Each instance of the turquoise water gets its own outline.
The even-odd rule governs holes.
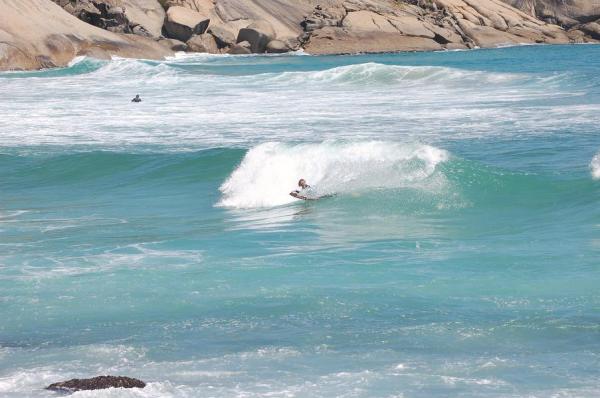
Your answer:
[[[74,396],[92,397],[597,397],[600,393],[600,46],[521,47],[463,52],[323,57],[302,56],[182,56],[163,62],[116,60],[109,63],[80,58],[66,69],[0,74],[0,275],[0,397],[51,397],[44,385],[73,377],[118,374],[141,378],[149,383],[144,390],[80,392]],[[297,201],[287,195],[301,176],[318,192],[335,196],[317,201]],[[128,102],[138,92],[144,101],[138,105]]]

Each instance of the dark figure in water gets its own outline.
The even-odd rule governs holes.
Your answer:
[[[135,97],[135,98],[132,99],[131,102],[142,102],[142,100],[139,95],[138,93]]]

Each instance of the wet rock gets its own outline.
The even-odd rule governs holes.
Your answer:
[[[253,53],[261,53],[265,52],[268,43],[275,38],[275,32],[271,24],[265,21],[258,21],[249,25],[248,27],[240,29],[236,42],[239,43],[246,41],[250,44],[250,48]]]
[[[195,34],[198,35],[205,33],[211,20],[199,12],[198,12],[179,6],[173,6],[168,9],[164,27],[166,32],[170,38],[174,38],[186,42]]]
[[[62,392],[72,392],[84,390],[94,390],[110,388],[143,388],[147,385],[142,381],[137,379],[121,376],[99,376],[94,378],[84,379],[73,379],[66,381],[54,383],[46,387],[47,390]]]

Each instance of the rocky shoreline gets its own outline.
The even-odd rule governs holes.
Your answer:
[[[537,43],[557,44],[595,42],[600,39],[600,1],[569,0],[574,5],[564,6],[564,2],[553,0],[201,0],[27,0],[0,0],[0,70],[26,70],[65,66],[75,57],[83,55],[106,59],[114,55],[123,57],[159,59],[179,51],[221,54],[280,53],[302,49],[311,54],[334,54],[367,52],[425,51],[463,49]]]

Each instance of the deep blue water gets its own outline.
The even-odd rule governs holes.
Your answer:
[[[64,69],[0,74],[0,210],[0,397],[54,396],[42,387],[67,378],[120,373],[150,382],[144,390],[112,390],[74,394],[84,397],[595,397],[600,395],[600,46],[532,46],[476,51],[323,57],[301,56],[184,56],[161,62],[125,60],[106,62],[83,59]],[[288,195],[300,177],[308,180],[315,195],[334,195],[317,201],[297,201]],[[138,92],[145,101],[136,105],[129,101]]]

